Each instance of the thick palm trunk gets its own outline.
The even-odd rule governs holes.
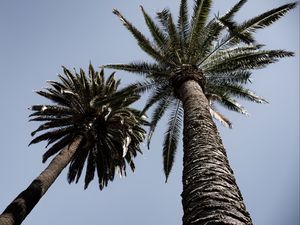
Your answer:
[[[184,133],[183,184],[182,202],[184,212],[183,221],[183,225],[222,224],[239,224],[248,225],[252,223],[249,213],[247,212],[239,189],[237,185],[232,171],[229,165],[226,153],[216,127],[210,114],[208,102],[200,86],[194,81],[190,80],[185,82],[181,85],[179,94],[183,104],[184,112]]]
[[[82,138],[79,137],[71,144],[64,149],[53,159],[45,170],[29,185],[27,189],[20,193],[13,202],[8,205],[8,206],[0,216],[0,225],[17,225],[21,224],[26,217],[46,192],[50,186],[51,186],[62,171],[68,164],[72,158]]]

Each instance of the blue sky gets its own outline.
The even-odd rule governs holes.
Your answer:
[[[1,115],[0,138],[1,142],[0,159],[0,212],[47,166],[41,162],[44,144],[27,147],[31,139],[30,132],[39,124],[27,122],[29,113],[27,109],[30,105],[45,101],[33,92],[46,86],[45,80],[56,80],[56,75],[61,72],[61,65],[71,68],[87,67],[90,60],[95,67],[109,63],[124,63],[136,60],[149,59],[140,50],[131,36],[111,12],[113,8],[117,8],[142,31],[148,34],[139,8],[140,4],[152,15],[166,7],[170,8],[177,16],[179,1],[155,0],[148,1],[140,0],[122,1],[118,0],[102,1],[91,0],[85,1],[58,0],[48,1],[29,0],[25,1],[9,0],[0,0],[0,87]],[[247,117],[224,111],[233,123],[234,129],[229,130],[219,126],[229,159],[248,209],[255,225],[296,225],[299,220],[299,41],[299,7],[271,27],[257,33],[258,40],[270,49],[284,49],[296,52],[295,58],[284,59],[277,63],[254,73],[251,87],[257,94],[265,97],[271,104],[263,105],[243,102],[251,115]],[[100,193],[95,180],[85,192],[82,183],[68,185],[65,170],[24,222],[24,225],[103,224],[107,225],[124,224],[139,225],[168,224],[177,225],[181,224],[182,211],[180,194],[182,190],[181,180],[182,160],[182,148],[179,148],[175,164],[168,183],[164,183],[161,152],[162,137],[164,132],[164,126],[162,122],[153,138],[150,151],[143,146],[144,154],[136,159],[136,173],[129,172],[127,178],[117,179]],[[237,17],[240,21],[287,2],[286,0],[268,1],[250,0]],[[222,1],[215,0],[213,11],[223,13],[236,2],[232,0]],[[117,76],[126,84],[134,80],[135,76],[122,72],[117,72]]]

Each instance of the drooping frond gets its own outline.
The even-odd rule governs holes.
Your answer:
[[[169,119],[167,131],[166,130],[163,146],[163,152],[164,170],[166,178],[166,183],[167,181],[170,173],[174,162],[174,157],[176,152],[177,146],[179,139],[182,125],[183,117],[183,112],[180,100],[176,100],[175,103],[174,108],[171,114]]]
[[[170,96],[165,95],[161,97],[161,98],[158,102],[152,114],[150,125],[150,127],[147,138],[147,145],[149,149],[150,145],[150,144],[152,136],[156,128],[158,122],[162,117],[165,113],[168,108],[172,102],[172,100]]]
[[[146,103],[142,111],[142,113],[146,113],[148,109],[152,107],[155,103],[162,99],[164,96],[168,96],[172,95],[172,91],[174,91],[168,86],[170,85],[166,84],[162,83],[164,84],[156,84],[156,86],[152,92],[150,97],[148,98]]]
[[[225,107],[230,110],[246,115],[248,115],[248,113],[244,107],[235,100],[227,95],[225,94],[224,94],[215,100]]]
[[[215,110],[211,107],[210,106],[209,110],[212,117],[220,122],[221,122],[221,123],[224,127],[231,128],[232,128],[232,123],[225,117],[220,113]]]

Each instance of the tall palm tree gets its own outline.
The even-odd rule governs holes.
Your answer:
[[[183,225],[200,224],[252,224],[250,216],[246,209],[239,189],[236,183],[233,172],[229,165],[225,150],[213,119],[218,119],[224,126],[231,127],[231,122],[215,109],[214,104],[218,103],[229,109],[243,114],[247,114],[246,110],[236,101],[236,97],[259,103],[268,102],[245,87],[249,83],[252,70],[259,69],[275,62],[280,58],[293,56],[292,52],[281,50],[265,50],[262,45],[257,43],[253,35],[257,30],[262,29],[272,24],[296,6],[296,3],[285,4],[241,23],[234,22],[234,16],[247,1],[241,0],[237,3],[223,16],[216,15],[213,19],[209,19],[209,14],[212,4],[212,0],[195,0],[191,20],[188,16],[187,0],[181,0],[178,20],[176,24],[169,10],[165,9],[157,14],[158,24],[153,20],[141,6],[142,13],[153,40],[148,39],[117,10],[112,10],[137,41],[140,48],[152,58],[155,62],[135,62],[127,64],[118,64],[106,65],[107,68],[117,69],[145,75],[145,82],[139,82],[140,91],[150,90],[151,94],[146,103],[144,111],[154,106],[148,140],[149,142],[158,122],[167,110],[171,108],[171,112],[163,144],[163,153],[164,171],[167,179],[172,168],[183,119],[183,184],[182,201],[184,213],[183,220]]]
[[[43,156],[43,163],[51,156],[56,155],[45,170],[8,206],[0,216],[0,225],[13,225],[20,224],[38,202],[65,167],[69,164],[68,179],[69,183],[74,181],[78,182],[86,161],[85,190],[93,179],[96,171],[98,176],[99,188],[103,189],[108,183],[114,179],[115,173],[125,176],[127,163],[133,171],[135,167],[133,159],[140,150],[139,145],[144,140],[145,131],[141,126],[146,122],[139,111],[128,106],[139,98],[139,94],[132,94],[132,88],[125,88],[118,91],[120,80],[116,80],[113,73],[105,80],[103,70],[96,72],[90,64],[88,78],[83,70],[73,73],[63,67],[64,75],[59,75],[60,81],[49,81],[50,87],[45,90],[37,91],[38,94],[52,101],[55,104],[43,105],[34,105],[30,108],[33,112],[30,116],[30,121],[39,121],[43,123],[32,133],[33,137],[40,132],[44,132],[33,139],[30,144],[46,141],[49,147]]]

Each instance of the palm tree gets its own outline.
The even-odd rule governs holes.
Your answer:
[[[285,4],[241,23],[234,22],[234,16],[247,1],[241,0],[237,3],[223,16],[216,15],[213,19],[209,19],[209,14],[212,4],[212,0],[195,0],[192,16],[189,20],[187,0],[181,0],[178,20],[176,24],[169,10],[165,9],[157,14],[158,24],[153,20],[141,6],[142,13],[153,40],[148,39],[117,10],[112,10],[137,41],[139,47],[152,58],[155,62],[135,62],[127,64],[111,64],[104,67],[145,75],[145,81],[138,83],[140,93],[147,90],[151,92],[143,111],[147,111],[151,106],[155,107],[152,115],[148,140],[148,144],[159,120],[160,120],[168,108],[171,112],[163,144],[163,156],[164,170],[167,180],[173,165],[174,157],[177,147],[183,119],[183,184],[182,201],[184,213],[183,218],[183,225],[200,224],[253,224],[244,204],[242,196],[235,180],[233,172],[229,165],[225,150],[213,119],[217,119],[224,125],[231,128],[231,122],[215,109],[215,102],[229,109],[244,114],[248,112],[237,102],[236,97],[259,103],[268,102],[245,87],[250,81],[251,72],[275,62],[280,58],[293,56],[292,52],[281,50],[265,50],[262,45],[257,43],[253,35],[258,30],[269,26],[279,19],[296,6],[296,3]]]
[[[30,108],[33,112],[30,116],[30,121],[39,121],[43,123],[32,133],[33,137],[39,132],[44,132],[32,140],[29,145],[45,141],[49,147],[43,156],[43,163],[51,156],[56,155],[45,170],[6,208],[0,218],[0,225],[12,225],[20,224],[38,202],[65,167],[69,164],[68,179],[69,183],[74,181],[78,182],[86,161],[87,162],[84,188],[87,188],[97,171],[100,190],[107,186],[108,182],[114,179],[115,173],[119,173],[121,176],[126,175],[126,167],[127,163],[133,171],[135,167],[133,159],[140,150],[139,145],[144,140],[145,131],[141,126],[146,122],[139,111],[128,106],[140,98],[138,94],[132,94],[132,88],[127,88],[117,91],[120,81],[115,79],[113,73],[105,81],[103,70],[96,72],[90,64],[88,78],[83,70],[73,73],[63,67],[64,76],[59,74],[59,82],[49,80],[50,88],[36,93],[55,103],[51,105],[34,105]]]

